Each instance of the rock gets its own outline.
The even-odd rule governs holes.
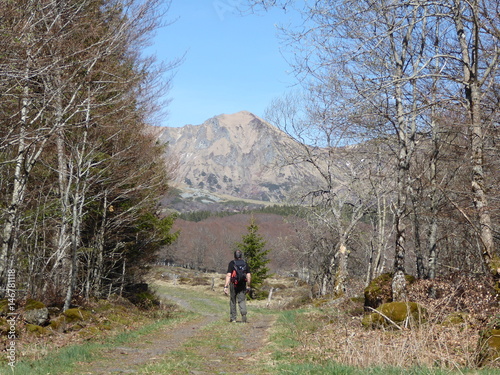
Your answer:
[[[469,314],[462,312],[453,312],[445,317],[442,322],[443,327],[444,326],[452,326],[466,324],[469,319]]]
[[[392,287],[394,274],[390,273],[384,273],[377,277],[372,280],[369,285],[365,289],[364,293],[365,301],[365,307],[370,307],[374,309],[385,303],[393,302],[393,294],[394,292]],[[410,285],[415,282],[415,278],[410,275],[404,275],[406,287]]]
[[[497,361],[500,356],[500,329],[489,329],[482,332],[478,343],[478,356],[477,365],[481,367],[487,365],[488,363]]]
[[[27,332],[38,336],[42,336],[47,334],[48,333],[47,329],[38,325],[30,324],[26,324],[25,328]]]
[[[6,299],[0,299],[0,316],[6,316],[9,311],[9,307],[8,300]]]
[[[426,321],[427,315],[426,309],[414,302],[391,302],[383,304],[375,310],[379,312],[374,312],[371,314],[365,316],[362,323],[365,327],[370,327],[383,326],[387,327],[395,325],[408,327],[412,324],[417,324]]]
[[[388,273],[385,273],[373,279],[368,286],[364,291],[365,303],[364,303],[366,307],[370,307],[375,309],[384,303],[392,302],[391,282],[392,278],[392,274]]]
[[[80,308],[74,308],[66,310],[63,314],[65,318],[66,323],[69,323],[81,321],[87,321],[91,319],[92,315],[90,312]]]
[[[25,306],[23,316],[25,321],[30,324],[38,326],[42,326],[48,323],[49,319],[49,310],[42,302],[30,299],[28,299]]]

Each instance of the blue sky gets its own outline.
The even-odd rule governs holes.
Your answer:
[[[177,19],[173,24],[159,30],[148,53],[154,53],[159,60],[168,61],[186,54],[184,61],[176,70],[171,91],[167,95],[171,100],[167,109],[169,113],[160,125],[169,126],[197,125],[216,115],[246,110],[262,117],[271,100],[283,94],[294,82],[293,75],[289,74],[290,69],[280,52],[280,45],[275,24],[288,24],[293,16],[276,9],[271,12],[242,16],[236,12],[236,5],[243,4],[244,0],[173,0],[168,14],[170,19]]]

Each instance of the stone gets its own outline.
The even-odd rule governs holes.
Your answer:
[[[42,326],[49,322],[49,310],[45,307],[41,307],[43,308],[35,308],[30,310],[24,311],[24,320],[28,323],[33,325]]]
[[[374,312],[365,316],[362,323],[365,327],[373,327],[382,326],[389,327],[395,324],[399,327],[404,326],[409,327],[413,324],[419,324],[426,321],[427,317],[426,309],[417,303],[413,302],[391,302],[383,304],[376,309],[377,312]]]

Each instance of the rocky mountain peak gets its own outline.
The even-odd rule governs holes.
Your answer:
[[[209,119],[200,125],[188,125],[178,128],[164,128],[160,136],[160,141],[168,144],[168,152],[176,156],[180,162],[175,182],[181,186],[206,190],[213,193],[219,193],[237,197],[279,202],[283,200],[296,184],[306,177],[307,172],[291,166],[280,168],[280,152],[290,147],[290,138],[283,132],[248,111],[242,111],[234,114],[222,114]]]

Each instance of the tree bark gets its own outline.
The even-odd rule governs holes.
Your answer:
[[[454,19],[457,37],[461,50],[463,74],[463,82],[469,120],[472,170],[471,185],[472,197],[479,223],[478,231],[482,249],[482,258],[488,270],[498,276],[498,270],[491,266],[494,255],[494,244],[491,219],[490,208],[485,189],[484,164],[484,138],[482,116],[482,96],[478,66],[479,62],[479,51],[481,47],[481,42],[479,36],[479,5],[477,0],[469,1],[466,6],[470,7],[472,12],[471,27],[470,42],[468,42],[465,33],[464,16],[461,12],[462,0],[454,0],[455,10]],[[494,59],[488,63],[497,65],[498,50]],[[468,43],[473,43],[471,48]],[[497,69],[496,65],[493,69]]]

